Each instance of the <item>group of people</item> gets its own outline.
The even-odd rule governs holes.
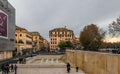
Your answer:
[[[8,62],[7,64],[4,64],[1,66],[2,74],[9,74],[10,72],[14,72],[14,74],[17,74],[17,65],[15,64],[16,65],[11,64],[11,66]]]
[[[67,66],[67,72],[70,73],[71,67],[70,63],[67,63],[66,68]],[[78,67],[76,65],[76,72],[78,72]]]
[[[19,63],[21,64],[25,64],[26,62],[26,58],[19,58]]]

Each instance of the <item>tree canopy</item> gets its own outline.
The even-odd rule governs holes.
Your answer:
[[[117,18],[117,19],[110,24],[109,25],[109,34],[113,36],[120,36],[120,17]]]
[[[84,27],[83,31],[81,31],[80,36],[80,41],[85,50],[96,50],[101,47],[103,41],[104,35],[105,37],[105,32],[101,31],[100,30],[95,24],[90,24],[92,25],[88,25]]]
[[[58,46],[61,50],[65,50],[65,48],[71,48],[72,46],[72,42],[70,41],[60,41],[58,45]]]
[[[64,41],[60,41],[58,45],[59,48],[61,49],[65,49],[66,45],[66,42]]]

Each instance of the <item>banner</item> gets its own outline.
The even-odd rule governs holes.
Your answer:
[[[8,17],[6,13],[1,10],[0,11],[0,37],[7,38],[8,37],[7,32],[8,23],[7,20],[8,22]]]

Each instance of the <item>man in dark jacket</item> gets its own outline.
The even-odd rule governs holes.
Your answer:
[[[71,66],[68,62],[67,65],[67,72],[70,73]]]

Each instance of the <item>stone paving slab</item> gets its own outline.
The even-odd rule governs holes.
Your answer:
[[[76,70],[73,68],[72,68],[70,73],[67,73],[66,68],[19,68],[18,73],[16,74],[86,74],[82,71],[80,69],[78,73],[74,71]]]
[[[34,61],[33,60],[43,57],[41,58],[57,58],[57,59],[61,57],[62,56],[56,56],[58,57],[54,56],[35,56],[37,57],[28,58],[27,60],[27,64],[17,64],[18,67],[17,74],[86,74],[84,72],[80,70],[77,72],[76,72],[75,68],[72,67],[70,73],[67,73],[66,68],[66,64],[64,63],[44,63],[44,62],[40,64],[36,63],[28,63],[32,61],[30,60]],[[15,74],[13,73],[8,73],[11,74]],[[2,74],[1,71],[0,74]]]
[[[70,72],[71,73],[67,73],[66,68],[18,68],[17,74],[86,74],[84,72],[80,70],[77,72],[76,73],[74,68],[72,68]],[[8,73],[10,74],[14,74],[14,72],[10,72],[12,73]],[[2,74],[1,71],[0,74]]]

